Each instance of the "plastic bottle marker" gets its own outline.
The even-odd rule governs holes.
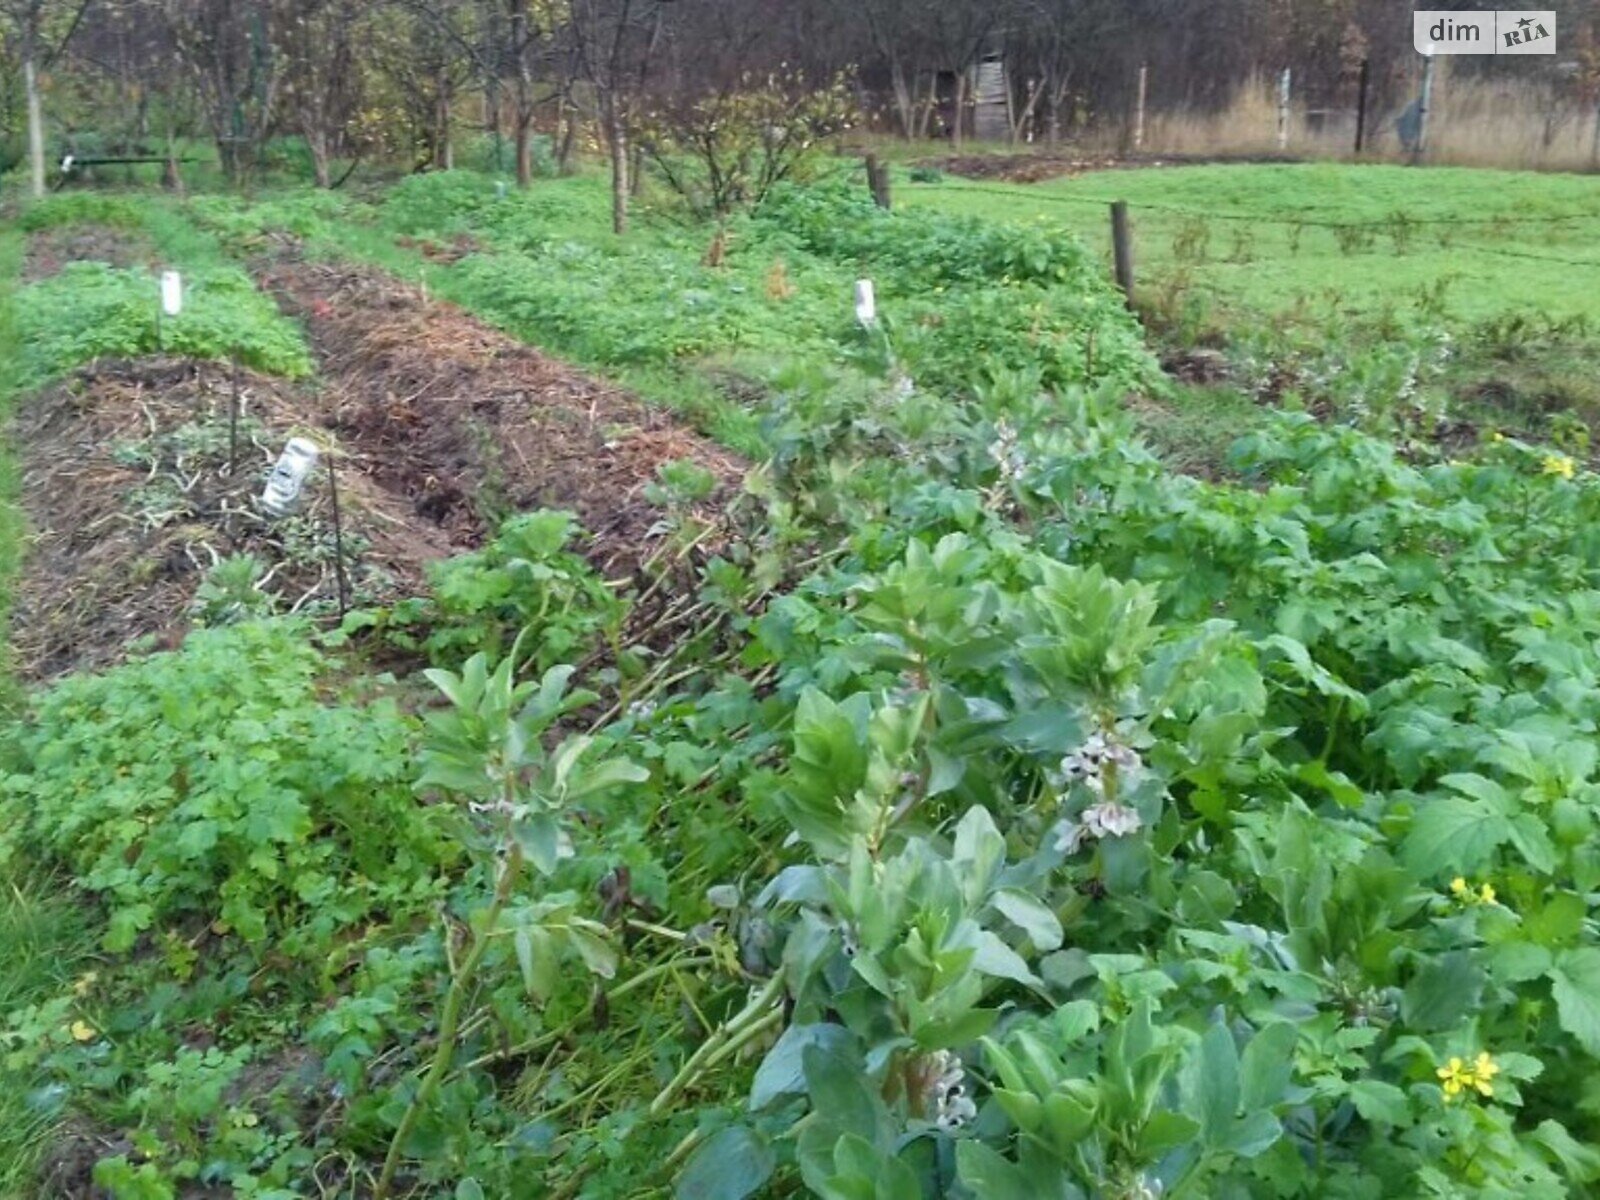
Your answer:
[[[304,484],[317,463],[320,454],[317,445],[306,438],[292,438],[286,445],[278,461],[269,476],[261,500],[262,507],[269,515],[280,517],[291,513],[298,505]]]
[[[162,273],[160,282],[162,310],[167,317],[176,317],[181,313],[183,306],[183,293],[181,275],[175,271],[166,271]]]
[[[876,323],[876,312],[874,286],[872,281],[868,279],[857,280],[855,287],[855,310],[858,321],[864,327],[870,327]]]

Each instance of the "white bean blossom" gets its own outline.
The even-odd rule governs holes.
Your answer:
[[[920,1072],[923,1082],[920,1096],[922,1111],[928,1114],[937,1127],[947,1132],[956,1131],[977,1116],[977,1107],[967,1092],[964,1066],[960,1057],[947,1050],[940,1050],[922,1059]]]
[[[1083,781],[1097,793],[1103,791],[1103,778],[1108,764],[1125,777],[1130,776],[1142,768],[1142,761],[1134,749],[1097,730],[1077,750],[1063,758],[1060,763],[1060,772],[1066,782]]]

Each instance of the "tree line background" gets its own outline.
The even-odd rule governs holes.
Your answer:
[[[535,174],[536,138],[559,170],[585,149],[609,154],[621,208],[644,153],[670,129],[682,144],[716,134],[739,116],[766,133],[803,142],[851,125],[961,144],[969,134],[969,84],[980,61],[1005,63],[1010,137],[1047,144],[1125,128],[1140,65],[1147,65],[1151,111],[1222,112],[1250,80],[1291,68],[1301,106],[1350,109],[1363,62],[1368,64],[1374,106],[1394,107],[1415,87],[1410,4],[1393,0],[0,0],[0,167],[19,162],[37,189],[59,154],[179,156],[177,147],[198,138],[211,142],[223,174],[241,184],[263,167],[270,143],[295,138],[318,185],[334,186],[359,163],[446,168],[487,137],[524,184]],[[1600,0],[1552,0],[1559,12],[1562,53],[1549,59],[1457,58],[1451,70],[1492,79],[1497,73],[1538,82],[1554,110],[1591,113],[1600,101]],[[781,174],[785,157],[766,145],[755,155]]]

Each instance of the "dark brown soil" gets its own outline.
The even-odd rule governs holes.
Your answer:
[[[429,239],[404,236],[395,239],[395,244],[402,248],[415,250],[429,261],[447,265],[451,265],[478,251],[479,246],[469,233],[457,233],[449,242],[441,242]]]
[[[38,1173],[39,1200],[104,1200],[109,1194],[91,1182],[94,1165],[101,1159],[134,1152],[128,1139],[98,1129],[82,1118],[71,1117],[53,1133]]]
[[[68,263],[79,261],[101,262],[117,268],[155,265],[154,249],[140,232],[93,225],[82,225],[40,231],[29,238],[22,274],[25,281],[34,282],[57,274]]]
[[[220,559],[246,553],[260,561],[274,610],[336,614],[339,598],[328,473],[319,467],[300,511],[286,521],[266,518],[255,501],[286,439],[309,434],[338,466],[347,600],[354,605],[385,603],[424,590],[427,564],[478,545],[509,515],[544,507],[572,510],[593,537],[580,548],[609,578],[633,577],[668,538],[663,510],[644,495],[663,464],[689,458],[713,473],[718,489],[694,514],[712,523],[744,473],[736,458],[633,397],[527,348],[460,311],[373,270],[279,261],[265,274],[264,285],[306,325],[321,371],[318,385],[297,385],[246,372],[240,375],[242,420],[237,470],[230,468],[227,436],[233,378],[227,366],[165,358],[99,362],[20,404],[9,435],[21,454],[21,495],[31,532],[11,622],[17,673],[31,683],[116,663],[133,644],[156,648],[177,646],[192,624],[197,594]],[[69,247],[35,239],[40,263]]]
[[[379,487],[407,498],[413,515],[460,544],[474,544],[508,514],[542,508],[572,510],[593,539],[584,552],[609,577],[629,576],[663,544],[662,509],[643,494],[665,463],[689,459],[710,471],[719,482],[702,515],[713,517],[744,475],[737,458],[633,396],[537,352],[463,312],[371,268],[279,260],[262,274],[262,283],[284,308],[304,320],[320,369],[327,424]]]
[[[174,647],[188,630],[195,593],[216,561],[232,554],[253,554],[269,573],[261,588],[276,597],[276,610],[326,612],[336,607],[338,595],[327,472],[319,469],[298,513],[288,520],[270,521],[255,505],[266,476],[288,436],[320,426],[323,402],[306,388],[246,372],[240,374],[241,425],[237,470],[230,469],[227,435],[233,378],[225,365],[152,358],[100,362],[20,404],[9,435],[21,455],[21,497],[29,526],[25,564],[18,584],[11,629],[17,670],[25,680],[39,681],[116,662],[136,638],[158,647]],[[339,479],[350,599],[363,604],[391,600],[422,588],[425,565],[464,546],[445,532],[413,517],[408,496],[368,476],[359,461],[341,463]]]
[[[1293,162],[1298,160],[1290,157],[1253,155],[1228,157],[1175,154],[1106,155],[1064,149],[1057,151],[1040,150],[1005,154],[960,155],[930,158],[917,163],[969,179],[994,180],[1016,183],[1032,183],[1094,171],[1192,165],[1215,162]]]

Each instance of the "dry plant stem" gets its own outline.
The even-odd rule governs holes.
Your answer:
[[[574,1031],[588,1013],[572,1018],[565,1026],[520,1044],[487,1053],[466,1064],[462,1070],[471,1070],[528,1054],[560,1041]],[[674,971],[696,969],[716,965],[717,961],[712,955],[685,959],[676,959],[650,967],[607,993],[607,999],[613,1001],[662,976]]]
[[[493,900],[474,931],[471,948],[455,974],[441,1014],[438,1042],[430,1069],[411,1101],[393,1137],[379,1178],[373,1192],[374,1200],[385,1200],[389,1196],[405,1143],[448,1072],[453,1056],[462,1010],[476,973],[491,940],[490,936],[514,889],[523,861],[522,849],[512,838],[510,848],[502,867]]]
[[[648,1111],[651,1118],[658,1118],[666,1112],[679,1094],[693,1082],[704,1069],[718,1060],[725,1048],[731,1046],[735,1049],[744,1044],[758,1031],[770,1027],[773,1012],[781,1015],[782,1009],[772,1007],[783,989],[784,975],[781,968],[747,1005],[706,1040],[685,1063],[677,1074],[652,1101]]]

